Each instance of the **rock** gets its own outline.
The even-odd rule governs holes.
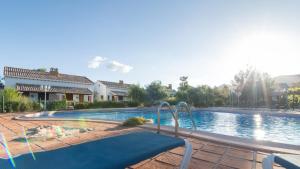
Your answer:
[[[36,140],[45,140],[57,138],[75,136],[73,135],[78,135],[81,133],[89,132],[94,130],[91,128],[78,128],[64,127],[52,125],[52,126],[43,125],[45,126],[39,126],[35,128],[33,128],[27,129],[26,134],[27,138],[31,140],[33,139]]]

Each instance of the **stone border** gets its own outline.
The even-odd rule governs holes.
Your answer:
[[[288,117],[299,117],[300,119],[300,113],[299,111],[285,110],[271,109],[253,108],[238,108],[220,107],[210,107],[208,108],[194,108],[193,110],[205,111],[209,111],[226,113],[230,113],[245,114],[251,114],[249,113],[256,114],[265,115],[276,116],[283,117],[281,116]]]
[[[231,136],[201,131],[194,131],[182,128],[179,128],[179,135],[182,136],[194,138],[221,144],[236,147],[243,148],[272,153],[280,153],[299,154],[300,156],[300,146],[273,142],[269,141],[256,140],[245,138]],[[174,128],[169,126],[161,126],[161,131],[172,134],[174,134]],[[157,130],[156,126],[152,125],[146,125],[148,124],[141,126],[141,128],[144,128],[152,130]]]
[[[178,134],[181,136],[194,138],[221,144],[231,146],[242,148],[250,149],[267,152],[274,153],[283,153],[296,154],[300,154],[300,146],[273,142],[269,141],[260,141],[251,139],[243,138],[212,133],[201,131],[193,131],[188,129],[180,128]],[[56,121],[81,121],[81,119],[72,119],[50,118],[31,118],[25,117],[26,115],[21,116],[17,116],[13,118],[14,120],[29,121],[49,121],[47,120]],[[97,120],[87,119],[84,121],[91,122],[102,123],[117,124],[119,125],[123,123],[123,121],[111,120]],[[174,127],[168,126],[161,126],[161,131],[166,133],[175,134]],[[157,126],[155,125],[146,124],[138,127],[151,130],[157,130]],[[26,114],[29,115],[34,115],[32,114]],[[40,115],[41,113],[36,114]],[[44,113],[46,112],[41,112]]]

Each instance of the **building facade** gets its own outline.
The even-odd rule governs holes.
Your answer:
[[[91,80],[86,77],[73,75],[63,74],[59,73],[57,68],[51,68],[49,72],[45,71],[34,70],[18,68],[8,67],[4,67],[4,72],[5,88],[8,87],[14,88],[18,91],[24,95],[29,97],[34,101],[42,101],[45,99],[48,101],[60,101],[65,99],[69,105],[73,105],[77,103],[89,102],[93,102],[93,90],[94,84]],[[46,92],[46,98],[44,97]]]
[[[126,101],[130,101],[130,99],[128,96],[129,86],[130,88],[131,84],[127,84],[125,83],[121,80],[118,82],[100,81],[100,80],[95,83],[95,99],[98,101],[114,101],[119,102]]]

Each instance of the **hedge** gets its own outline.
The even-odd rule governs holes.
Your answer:
[[[47,108],[46,106],[47,110],[53,111],[56,110],[62,110],[66,109],[66,101],[64,100],[60,101],[55,101],[47,102]]]
[[[5,101],[4,108],[5,112],[23,112],[40,111],[41,109],[41,108],[39,104],[39,103],[27,101],[26,102],[20,101],[22,102],[12,101],[7,101],[6,103]],[[3,112],[2,103],[2,101],[0,107],[0,112]]]
[[[120,102],[104,101],[99,101],[101,102],[87,103],[80,103],[75,105],[74,108],[77,109],[88,109],[105,108],[119,108],[132,107],[136,107],[140,105],[136,102]]]

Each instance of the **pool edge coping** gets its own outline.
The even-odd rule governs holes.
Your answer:
[[[225,113],[240,114],[250,114],[248,115],[254,114],[267,115],[281,117],[285,116],[286,117],[291,117],[300,118],[300,111],[294,110],[275,109],[271,109],[263,108],[265,109],[259,108],[241,108],[221,107],[208,107],[206,108],[192,107],[192,110],[209,111]],[[121,110],[129,110],[148,109],[156,109],[156,107],[127,107],[123,108],[104,108],[84,109],[68,110],[64,110],[54,111],[57,112],[66,112],[70,111],[75,112],[82,112],[89,111],[87,112],[101,111],[105,111],[110,110],[108,111]]]

